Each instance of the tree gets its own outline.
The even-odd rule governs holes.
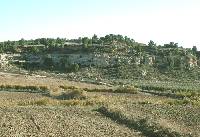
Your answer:
[[[34,54],[40,53],[39,52],[39,51],[38,47],[34,46],[33,45],[30,49],[30,52]]]
[[[123,36],[118,34],[116,37],[118,39],[114,39],[117,41],[121,43],[125,41]]]
[[[169,48],[178,48],[178,43],[171,42],[168,44],[164,44],[164,47]]]
[[[150,40],[150,42],[148,44],[149,47],[153,47],[156,46],[156,42],[155,44],[154,41]]]
[[[47,45],[46,46],[50,47],[54,47],[56,43],[56,40],[55,39],[47,38],[47,42],[46,40]]]
[[[25,44],[25,40],[22,38],[23,39],[19,40],[19,45],[24,46]]]
[[[76,72],[78,71],[80,67],[79,66],[77,63],[75,64],[73,64],[73,71]]]
[[[35,39],[34,41],[34,45],[40,45],[41,44],[39,39]]]
[[[96,34],[94,34],[92,38],[92,43],[97,44],[99,39],[98,38]]]
[[[67,39],[63,39],[58,37],[56,40],[56,44],[64,45],[66,40]]]
[[[134,40],[129,38],[126,36],[125,35],[124,40],[127,45],[133,45],[135,41]]]
[[[192,50],[195,55],[197,52],[197,47],[195,46],[193,46]]]
[[[85,38],[82,38],[83,47],[86,48],[88,47],[89,42],[89,38],[87,37],[83,37]]]
[[[88,46],[92,46],[92,42],[93,43],[91,38],[90,40],[89,38],[88,45]]]
[[[141,54],[142,50],[142,46],[138,44],[138,45],[135,46],[135,50],[136,50],[138,54]]]
[[[105,40],[104,41],[105,38],[104,37],[100,37],[99,42],[98,44],[103,45]]]
[[[113,40],[113,34],[109,34],[111,35],[106,35],[104,38],[104,42],[107,44],[112,44]]]

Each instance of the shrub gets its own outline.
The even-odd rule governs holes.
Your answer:
[[[167,101],[167,104],[172,105],[184,105],[191,104],[191,101],[190,100],[185,98],[186,99],[178,100],[179,99],[171,100]]]
[[[23,101],[18,103],[19,106],[25,106],[34,105],[41,106],[45,106],[49,104],[54,104],[56,103],[52,101],[54,100],[50,100],[49,98],[44,98],[36,100],[32,101],[24,102]]]
[[[43,106],[48,104],[48,100],[46,99],[41,99],[43,100],[38,100],[32,103],[38,106]]]
[[[63,100],[75,99],[82,100],[87,98],[87,94],[86,91],[80,89],[76,89],[68,93],[65,92],[55,98]]]
[[[62,85],[59,87],[65,90],[72,90],[79,89],[77,87],[73,86],[64,86]]]
[[[97,88],[93,89],[84,88],[85,91],[92,92],[106,92],[113,93],[115,91],[112,89],[95,89]]]
[[[49,89],[45,86],[28,86],[14,85],[0,85],[0,89],[3,90],[13,91],[20,92],[33,92],[36,93],[34,92],[41,93],[45,93],[49,94]]]
[[[89,89],[85,88],[84,90],[90,92],[101,92],[116,93],[126,93],[137,94],[139,89],[137,88],[126,86],[128,87],[120,87],[116,89]]]
[[[120,87],[113,91],[116,93],[126,93],[137,94],[139,89],[134,87],[128,86],[124,87]]]

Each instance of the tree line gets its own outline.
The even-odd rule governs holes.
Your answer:
[[[97,45],[103,46],[106,45],[116,45],[131,46],[135,48],[138,52],[143,52],[144,47],[143,47],[133,39],[130,38],[126,36],[111,34],[107,35],[103,37],[98,37],[95,33],[91,38],[87,37],[83,37],[83,38],[80,37],[77,39],[56,38],[57,39],[51,38],[41,38],[33,40],[27,40],[23,39],[23,38],[17,41],[9,41],[0,42],[0,53],[10,52],[13,53],[19,52],[23,52],[22,48],[23,49],[26,49],[27,52],[37,53],[39,52],[43,52],[49,50],[53,51],[57,49],[67,47],[66,42],[72,42],[77,43],[84,49]],[[162,48],[171,48],[175,49],[179,48],[179,47],[178,43],[172,42],[162,45],[164,46],[158,45],[153,41],[151,39],[147,45],[146,45],[149,51],[156,52],[157,49]],[[194,55],[200,56],[199,51],[198,51],[196,46],[193,46],[193,48],[187,50],[193,52]]]

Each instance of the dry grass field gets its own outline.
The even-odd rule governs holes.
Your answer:
[[[142,92],[142,90],[133,87],[113,88],[104,86],[70,81],[58,78],[33,76],[5,73],[0,73],[0,83],[1,87],[0,96],[0,136],[40,136],[38,137],[55,136],[83,136],[92,137],[96,136],[100,137],[104,136],[133,137],[147,136],[148,137],[168,137],[185,136],[200,137],[200,106],[195,104],[175,103],[180,100],[170,97]],[[34,87],[42,86],[47,87],[50,93],[49,94],[45,94],[38,92],[32,92]],[[27,89],[32,87],[32,90]]]
[[[125,137],[130,136],[128,137],[140,136],[139,133],[135,132],[127,127],[119,125],[113,121],[100,115],[95,112],[90,111],[86,109],[77,107],[20,107],[11,107],[7,108],[0,108],[0,117],[1,115],[0,122],[1,122],[0,127],[0,136],[39,136],[43,137],[50,136],[54,137],[55,136],[84,136],[97,137],[108,136],[106,137],[112,136]]]
[[[109,88],[103,85],[98,85],[85,83],[79,82],[67,81],[69,80],[59,78],[51,77],[42,76],[36,75],[25,75],[9,73],[0,72],[0,85],[13,85],[30,86],[46,86],[54,92],[57,92],[62,89],[58,88],[63,85],[63,86],[67,85],[68,86],[74,86],[82,88],[87,88],[91,89],[98,88]]]

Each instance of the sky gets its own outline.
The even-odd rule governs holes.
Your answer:
[[[11,40],[18,40],[22,38],[27,39],[31,39],[47,37],[56,38],[56,37],[75,38],[87,36],[90,37],[96,33],[99,37],[108,34],[122,34],[134,39],[135,41],[143,43],[148,43],[148,41],[152,40],[158,44],[162,44],[172,42],[170,41],[179,43],[179,46],[188,47],[197,46],[200,50],[200,0],[0,0],[0,41]]]

